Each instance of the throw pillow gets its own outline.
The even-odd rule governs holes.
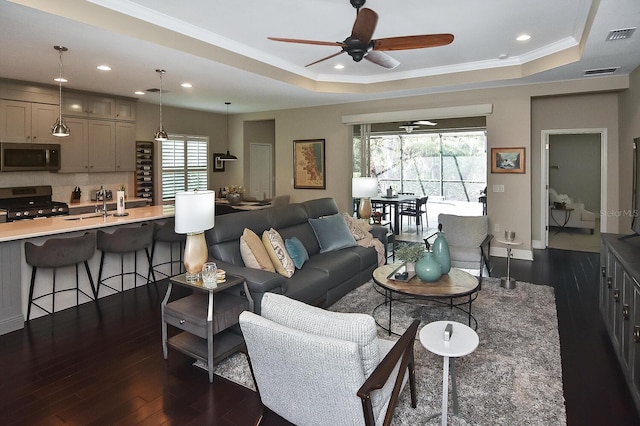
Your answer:
[[[240,250],[244,265],[250,268],[259,269],[275,272],[275,269],[270,257],[261,240],[252,230],[245,228],[240,239]]]
[[[339,213],[319,218],[318,219],[310,218],[308,220],[315,234],[319,244],[321,253],[337,250],[349,247],[356,246],[357,244],[347,225],[345,218]]]
[[[355,240],[358,241],[366,238],[368,233],[371,229],[371,225],[364,221],[355,218],[351,216],[344,212],[343,215],[345,219],[347,225]]]
[[[297,269],[300,269],[303,265],[309,258],[308,253],[306,249],[300,240],[296,237],[294,237],[285,240],[285,245],[286,249],[294,264]]]
[[[263,244],[277,272],[286,277],[291,277],[295,271],[295,265],[287,252],[285,244],[281,236],[275,229],[272,228],[263,232],[262,239]]]

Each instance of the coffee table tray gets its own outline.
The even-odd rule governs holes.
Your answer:
[[[406,263],[404,263],[387,276],[387,279],[402,282],[409,282],[412,278],[416,276],[415,270],[413,271],[406,271]],[[398,274],[402,274],[407,272],[407,276],[398,276]]]

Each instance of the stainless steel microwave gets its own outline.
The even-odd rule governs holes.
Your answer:
[[[54,144],[16,143],[0,143],[0,172],[21,171],[58,171],[60,168],[60,144]]]

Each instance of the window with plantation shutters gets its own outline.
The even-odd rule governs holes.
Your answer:
[[[161,168],[162,204],[172,204],[175,199],[175,194],[182,191],[199,189],[206,190],[208,186],[208,137],[180,135],[169,135],[169,139],[161,142]]]

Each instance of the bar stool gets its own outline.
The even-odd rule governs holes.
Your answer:
[[[144,249],[146,255],[147,263],[150,273],[155,284],[156,278],[152,267],[149,249],[153,243],[153,238],[154,226],[146,223],[138,227],[130,227],[118,228],[115,232],[111,233],[101,230],[97,230],[97,249],[102,252],[101,256],[96,295],[98,295],[100,290],[101,284],[116,292],[122,292],[124,289],[124,275],[133,275],[134,287],[137,287],[137,276],[146,279],[146,284],[150,284],[149,273],[146,277],[137,271],[137,252]],[[102,277],[105,257],[107,253],[120,254],[120,273],[103,278]],[[124,272],[124,254],[133,253],[134,261],[134,267],[133,271]],[[121,280],[120,290],[105,283],[108,280],[119,276]]]
[[[32,304],[49,314],[55,313],[55,297],[57,293],[68,291],[76,291],[76,305],[79,305],[79,294],[81,293],[91,300],[95,300],[97,293],[89,267],[88,262],[95,252],[96,238],[95,234],[87,232],[82,236],[77,237],[49,239],[43,245],[39,246],[27,241],[24,246],[26,262],[32,266],[32,270],[29,294],[27,320],[29,320]],[[52,292],[33,297],[37,268],[53,268],[52,277]],[[75,288],[56,289],[56,272],[57,268],[65,267],[75,265],[76,284]],[[78,267],[79,263],[84,263],[85,268],[93,294],[93,298],[79,287],[79,276]],[[52,297],[51,312],[35,301],[48,296]]]
[[[184,244],[186,240],[186,234],[179,234],[175,232],[175,219],[171,218],[162,224],[155,223],[154,228],[153,242],[151,254],[152,267],[155,273],[161,274],[165,277],[170,277],[176,275],[174,272],[174,264],[178,266],[178,274],[184,272],[182,256],[184,249]],[[156,249],[158,243],[168,244],[170,255],[170,260],[159,263],[153,263],[153,261]],[[165,265],[169,265],[169,274],[168,274],[156,268]],[[174,258],[174,247],[177,243],[179,251],[178,258]]]

